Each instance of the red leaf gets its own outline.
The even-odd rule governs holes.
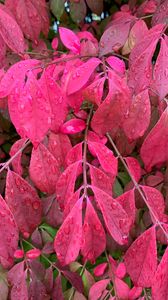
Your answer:
[[[14,88],[16,88],[15,93],[19,92],[19,91],[18,87],[23,87],[23,86],[25,83],[26,76],[28,71],[29,70],[39,64],[39,60],[29,59],[27,60],[20,61],[11,66],[2,78],[0,82],[0,97],[2,98],[7,96],[12,92]]]
[[[71,149],[72,148],[71,143],[68,136],[63,134],[55,134],[51,132],[49,136],[48,145],[48,149],[52,154],[55,158],[59,167],[60,171],[63,171],[66,167],[67,165],[65,160],[68,153]]]
[[[75,54],[79,54],[80,52],[80,41],[78,37],[74,32],[69,29],[63,27],[59,27],[59,32],[62,43],[66,46],[65,47],[72,51]]]
[[[61,224],[62,224],[62,211],[61,213],[60,208],[56,199],[56,196],[54,195],[51,196],[46,198],[43,198],[43,213],[45,217],[46,223],[54,227],[56,227]]]
[[[123,79],[114,72],[115,71],[110,70],[109,73],[109,92],[106,98],[99,107],[95,113],[92,119],[91,125],[93,130],[101,136],[105,135],[108,132],[112,132],[114,136],[118,130],[122,125],[125,120],[125,116],[127,113],[131,103],[131,97],[130,92],[127,85],[126,85],[124,77]]]
[[[115,199],[123,208],[127,214],[129,218],[131,225],[133,225],[135,220],[135,212],[136,214],[135,207],[134,190],[130,190],[130,191],[124,193],[120,196]]]
[[[50,105],[46,98],[42,94],[40,90],[39,84],[34,75],[29,73],[28,81],[23,89],[19,95],[15,89],[15,91],[12,96],[11,94],[8,102],[10,115],[12,121],[18,132],[22,138],[29,137],[36,148],[43,139],[45,135],[50,127],[51,123],[51,116]]]
[[[124,160],[125,160],[131,174],[137,182],[140,180],[141,176],[141,167],[137,159],[133,157],[125,157]]]
[[[113,183],[112,179],[101,170],[91,165],[89,165],[90,170],[90,174],[91,180],[92,185],[97,187],[110,195],[112,194],[112,183]]]
[[[55,280],[54,283],[54,285],[52,293],[52,299],[55,300],[64,300],[64,298],[62,288],[61,279],[61,275],[59,274]]]
[[[106,146],[101,143],[91,142],[89,140],[88,145],[89,143],[89,148],[92,149],[93,147],[94,152],[96,155],[98,159],[100,164],[103,169],[112,179],[112,181],[114,181],[117,173],[118,163],[118,161],[113,154],[113,152],[106,147]]]
[[[25,180],[17,174],[9,170],[7,175],[6,186],[5,199],[9,207],[13,214],[20,231],[25,237],[29,236],[30,232],[31,234],[35,228],[40,224],[41,220],[41,203],[39,198],[34,188]]]
[[[15,52],[19,54],[24,52],[25,50],[25,44],[23,34],[19,26],[13,17],[9,14],[8,14],[6,9],[4,9],[2,3],[0,6],[0,34],[9,48]],[[12,27],[12,31],[11,29]]]
[[[72,119],[68,121],[63,124],[60,128],[60,132],[64,134],[73,134],[78,133],[84,130],[86,126],[86,124],[84,120],[76,119]]]
[[[87,199],[87,204],[84,222],[83,228],[81,252],[83,256],[85,261],[90,259],[91,263],[95,262],[96,258],[101,255],[101,253],[105,250],[106,244],[106,238],[104,230],[100,221],[89,199]]]
[[[79,168],[82,162],[78,161],[65,168],[67,169],[62,173],[57,182],[56,187],[56,192],[58,203],[59,203],[61,208],[64,209],[66,205],[68,199],[72,196],[74,192],[75,184],[78,173]]]
[[[155,125],[147,136],[142,145],[140,152],[141,157],[145,165],[146,171],[150,171],[152,167],[158,164],[162,164],[168,160],[168,142],[167,138],[168,132],[168,108],[166,108],[164,112],[162,114],[159,120],[156,125]]]
[[[99,299],[106,288],[107,284],[108,285],[110,281],[109,279],[103,279],[105,280],[101,280],[97,282],[90,288],[89,293],[89,300],[95,300]]]
[[[126,252],[124,260],[126,267],[127,271],[135,285],[142,287],[151,287],[154,277],[157,266],[157,257],[156,240],[155,227],[151,227],[151,228],[147,230],[136,239]]]
[[[39,146],[35,149],[33,148],[31,156],[29,171],[30,172],[30,176],[32,180],[35,184],[38,189],[45,193],[51,194],[55,193],[55,186],[57,181],[60,174],[60,170],[59,170],[57,162],[55,158],[43,144],[39,144]]]
[[[83,94],[85,99],[86,99],[94,104],[94,103],[98,105],[98,107],[101,103],[104,89],[105,77],[101,77],[95,80],[82,91]]]
[[[75,69],[72,73],[69,80],[67,88],[67,94],[70,95],[78,91],[83,87],[85,86],[85,85],[88,81],[90,77],[96,68],[101,62],[101,60],[97,58],[91,58],[80,66],[76,68]]]
[[[153,222],[156,223],[158,219],[160,221],[164,220],[164,215],[165,205],[163,196],[161,193],[161,192],[154,188],[146,186],[141,186],[142,189],[146,197],[148,205],[150,206],[149,211]],[[155,214],[156,215],[154,217],[152,213],[151,212],[152,210]],[[155,217],[156,216],[157,220],[156,221]],[[150,207],[151,209],[151,211],[150,212]]]
[[[81,276],[76,272],[73,272],[65,270],[65,271],[63,270],[62,272],[63,274],[66,278],[72,285],[78,292],[83,293],[83,284]]]
[[[72,148],[71,149],[67,154],[65,159],[66,163],[67,166],[71,165],[71,164],[76,162],[77,161],[83,160],[82,159],[82,148],[83,142],[82,142],[78,144],[77,144]]]
[[[95,195],[96,201],[97,201],[103,216],[106,226],[109,231],[109,232],[116,242],[122,245],[126,243],[127,241],[129,231],[130,227],[130,221],[127,214],[120,204],[114,199],[104,192],[98,188],[91,186],[92,189]]]
[[[163,28],[164,27],[160,24],[149,30],[149,31],[146,35],[143,40],[140,40],[137,44],[132,50],[129,59],[130,63],[129,76],[128,84],[129,86],[134,92],[136,94],[140,93],[143,90],[149,87],[152,77],[152,58],[157,44],[160,37],[162,33]]]
[[[130,141],[136,140],[138,138],[142,136],[143,136],[149,125],[151,115],[150,98],[149,100],[148,90],[144,90],[133,98],[132,101],[130,108],[125,116],[125,120],[123,124],[123,128],[126,135]]]
[[[165,252],[158,267],[153,281],[152,288],[152,299],[154,300],[163,299],[161,300],[166,300],[167,298],[167,291],[168,273],[168,248],[166,248]]]
[[[100,55],[102,56],[107,54],[111,52],[112,51],[118,51],[125,43],[127,39],[129,32],[131,24],[134,20],[136,18],[132,16],[127,14],[123,17],[115,19],[117,20],[112,21],[110,25],[104,32],[100,40],[99,46],[100,48]]]
[[[168,93],[167,83],[168,73],[168,57],[167,59],[168,53],[168,40],[166,35],[164,40],[164,38],[161,39],[161,45],[160,50],[154,69],[153,73],[154,81],[154,87],[159,95],[160,100],[162,100]]]
[[[56,238],[55,236],[54,246],[57,256],[62,265],[66,265],[74,261],[77,257],[78,256],[81,245],[82,233],[82,204],[83,202],[81,197],[72,209],[70,213],[67,217],[57,233]]]
[[[0,218],[1,216],[0,223],[0,261],[1,265],[5,268],[11,267],[13,263],[13,257],[16,249],[17,249],[19,237],[18,233],[18,229],[17,227],[13,216],[2,196],[0,194]]]
[[[66,218],[74,206],[75,204],[78,200],[80,196],[80,193],[81,189],[79,189],[73,194],[72,195],[72,196],[68,198],[67,202],[66,203],[64,211],[63,210],[64,219]]]
[[[28,293],[26,281],[27,273],[28,272],[24,271],[24,261],[15,265],[8,273],[8,279],[12,287],[10,296],[12,300],[19,300],[23,299],[28,300]]]
[[[17,156],[17,157],[12,160],[12,164],[13,170],[21,176],[23,171],[21,164],[21,162],[22,152],[20,152]],[[21,147],[25,144],[26,140],[27,139],[21,139],[17,141],[12,145],[12,146],[10,150],[10,156],[13,157],[20,148],[21,150]]]

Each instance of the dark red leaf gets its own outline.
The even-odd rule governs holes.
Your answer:
[[[55,280],[54,283],[54,285],[52,293],[52,299],[55,300],[64,300],[64,298],[62,288],[61,279],[61,275],[59,274]]]
[[[78,273],[74,272],[66,271],[67,270],[63,271],[62,272],[62,273],[68,280],[72,285],[78,292],[83,293],[83,284],[82,279],[80,275]]]

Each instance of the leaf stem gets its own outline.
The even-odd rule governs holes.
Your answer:
[[[114,149],[117,155],[120,159],[125,168],[129,175],[135,187],[141,196],[142,198],[149,210],[156,222],[159,227],[160,227],[164,234],[167,240],[168,240],[168,235],[163,226],[155,214],[155,213],[150,205],[149,206],[148,200],[146,196],[143,192],[140,185],[137,182],[134,177],[131,173],[124,159],[120,153],[114,142],[109,133],[106,133],[107,138],[108,136],[109,141]]]
[[[0,170],[0,173],[9,166],[10,163],[24,150],[31,142],[28,138],[23,145],[10,159],[4,164]]]

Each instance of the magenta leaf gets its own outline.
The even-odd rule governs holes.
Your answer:
[[[84,222],[83,228],[81,252],[84,258],[84,260],[90,260],[91,262],[95,262],[96,258],[105,250],[106,242],[106,238],[104,230],[100,221],[89,199],[87,199],[87,204]]]
[[[153,25],[164,23],[162,24],[167,24],[168,8],[167,1],[165,0],[159,2],[159,6],[158,4],[152,18],[152,26],[155,26]]]
[[[44,145],[40,143],[38,147],[37,148],[33,148],[31,156],[29,171],[30,172],[30,176],[32,180],[38,189],[45,193],[50,194],[56,193],[55,192],[55,186],[60,174],[60,172],[57,161],[54,157]]]
[[[150,171],[152,167],[158,164],[162,164],[168,160],[168,142],[167,138],[168,132],[168,108],[166,108],[164,112],[162,114],[159,120],[155,126],[154,126],[145,139],[142,145],[140,152],[141,157],[145,165],[145,168],[149,171]]]
[[[108,265],[106,264],[108,263],[102,263],[98,265],[94,268],[94,275],[98,277],[104,275],[104,274],[106,270]]]
[[[116,71],[122,75],[125,73],[125,65],[124,61],[115,56],[109,56],[106,60],[106,61],[110,66],[112,69]]]
[[[54,283],[54,285],[52,293],[52,299],[55,300],[64,300],[64,298],[62,288],[61,279],[61,275],[59,274],[55,280]]]
[[[28,294],[27,285],[26,281],[27,273],[24,269],[24,261],[22,261],[14,266],[8,273],[8,279],[12,287],[11,292],[11,300],[15,300],[14,299],[18,300],[23,299],[28,300]]]
[[[135,215],[136,211],[135,204],[134,194],[134,190],[129,190],[131,191],[128,191],[124,193],[120,196],[115,199],[123,208],[126,212],[129,218],[131,225],[133,225],[135,220]]]
[[[157,266],[157,257],[156,240],[155,227],[153,226],[140,235],[132,244],[127,251],[125,255],[124,261],[126,266],[127,271],[135,285],[137,286],[144,287],[150,287],[152,286],[154,277]]]
[[[97,58],[92,58],[75,69],[72,73],[68,83],[67,90],[67,94],[70,95],[78,91],[86,85],[90,77],[96,68],[101,62],[101,60]]]
[[[125,157],[124,160],[125,160],[127,165],[132,177],[134,177],[134,179],[138,182],[140,180],[142,171],[141,172],[141,167],[137,159],[133,157]]]
[[[129,299],[128,297],[130,289],[129,287],[124,281],[117,277],[115,277],[114,281],[116,293],[119,299]]]
[[[168,248],[166,248],[165,252],[157,269],[155,275],[152,285],[152,299],[154,300],[161,299],[166,300],[167,298],[167,289],[168,275],[168,271],[167,267],[168,263]]]
[[[62,273],[68,280],[72,285],[78,292],[83,293],[83,284],[81,276],[76,272],[73,272],[65,270],[66,271],[62,270]]]
[[[126,135],[130,141],[136,140],[138,138],[142,136],[143,136],[149,125],[151,114],[151,108],[150,101],[148,93],[147,89],[141,92],[132,99],[132,102],[127,114],[125,116],[125,120],[123,124],[123,128]]]
[[[91,186],[92,189],[94,193],[96,200],[97,201],[101,211],[107,228],[109,232],[116,242],[122,245],[128,242],[127,241],[127,240],[130,227],[130,222],[129,218],[127,214],[120,204],[114,199],[104,192],[98,188],[93,186]]]
[[[104,191],[110,195],[112,194],[112,184],[113,182],[110,176],[109,176],[100,169],[97,168],[91,165],[89,165],[90,171],[91,182],[93,186],[95,186]]]
[[[80,41],[78,37],[74,32],[69,29],[63,27],[59,27],[59,32],[62,43],[67,47],[67,49],[71,50],[74,54],[79,54],[80,50]]]
[[[101,78],[96,79],[82,91],[83,94],[85,99],[86,99],[94,104],[100,105],[102,101],[103,91],[104,89],[105,77],[101,77]]]
[[[12,164],[13,170],[21,176],[23,171],[21,164],[21,162],[22,152],[20,152],[15,159],[12,160]],[[12,146],[10,150],[10,156],[13,157],[19,149],[21,149],[24,144],[25,144],[26,140],[27,139],[21,139],[17,141],[12,145]]]
[[[67,153],[65,160],[66,161],[66,165],[68,166],[76,162],[77,161],[83,160],[82,159],[82,147],[83,143],[82,142],[77,144]]]
[[[14,217],[19,229],[23,235],[24,237],[28,237],[39,224],[40,224],[41,220],[41,202],[34,188],[25,180],[17,174],[12,171],[9,170],[7,176],[5,196],[5,199],[10,209],[14,216]]]
[[[105,280],[101,280],[97,282],[90,288],[89,293],[89,300],[95,300],[99,299],[106,288],[107,284],[108,285],[110,281],[109,279],[103,279]]]
[[[68,121],[63,124],[60,128],[60,132],[63,134],[73,134],[78,133],[84,130],[86,126],[86,124],[84,120],[76,119],[72,119]]]
[[[5,268],[10,268],[13,264],[13,259],[16,248],[17,249],[19,237],[18,233],[18,229],[13,216],[5,201],[4,200],[0,194],[0,242],[0,261],[1,265]]]
[[[45,217],[46,223],[54,227],[56,227],[62,223],[62,211],[61,213],[60,208],[56,199],[56,197],[57,196],[53,195],[46,198],[43,198],[43,213]]]
[[[54,246],[57,256],[59,260],[62,265],[66,265],[74,261],[77,257],[79,253],[81,245],[82,233],[82,202],[83,204],[82,198],[80,198],[71,211],[67,217],[57,233],[56,238],[55,236]]]

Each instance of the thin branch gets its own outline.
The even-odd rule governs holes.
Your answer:
[[[153,14],[151,14],[144,16],[140,17],[141,20],[153,17]]]
[[[13,160],[27,147],[31,142],[28,138],[23,145],[6,163],[5,162],[2,168],[0,169],[0,173],[10,165],[10,162],[11,164]]]
[[[135,187],[141,196],[143,200],[147,206],[150,212],[155,220],[157,225],[160,227],[164,234],[166,238],[167,239],[168,239],[168,235],[163,226],[155,214],[155,213],[150,205],[149,206],[148,200],[141,187],[137,182],[134,177],[131,173],[124,159],[120,153],[118,149],[112,139],[109,133],[106,134],[109,140],[109,141],[114,149],[117,155],[120,159],[125,168],[129,175]]]

